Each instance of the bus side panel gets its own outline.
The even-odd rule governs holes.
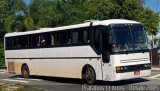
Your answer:
[[[87,64],[91,65],[95,71],[96,75],[96,80],[103,80],[102,77],[102,72],[103,74],[102,69],[102,65],[101,61],[102,59],[100,57],[99,59],[95,59],[89,60],[89,62]]]
[[[90,59],[92,60],[88,59],[46,59],[40,60],[34,59],[27,64],[29,65],[31,72],[31,74],[34,75],[51,76],[59,77],[76,78],[81,78],[81,74],[83,67],[87,64],[91,65],[94,69],[96,73],[97,80],[102,80],[102,76],[101,73],[102,75],[101,69],[100,58],[99,60],[95,59]],[[45,60],[45,64],[44,62]],[[34,67],[33,65],[34,63]],[[75,61],[77,62],[74,62]]]
[[[97,55],[90,46],[81,46],[77,47],[70,47],[52,48],[35,49],[21,50],[10,50],[7,52],[6,53],[8,58],[14,58],[14,60],[11,60],[14,62],[15,66],[15,72],[18,74],[22,73],[21,72],[21,68],[22,64],[26,63],[28,65],[30,72],[31,75],[51,76],[60,77],[77,78],[81,78],[82,76],[82,71],[83,67],[87,64],[91,65],[94,69],[96,73],[97,80],[102,80],[102,76],[101,61],[100,56]]]
[[[62,59],[45,59],[41,60],[33,59],[32,62],[29,63],[28,65],[29,65],[31,70],[32,70],[31,74],[34,75],[48,76],[63,77],[76,78],[80,78],[81,76],[80,72],[82,71],[80,70],[83,64],[80,62],[72,62],[75,61],[81,61],[83,60],[79,60],[65,59],[66,60]],[[31,68],[33,67],[32,64],[35,64],[35,69]],[[44,62],[45,60],[45,64]]]

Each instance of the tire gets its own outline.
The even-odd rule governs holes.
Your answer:
[[[87,67],[85,71],[85,75],[84,73],[85,77],[85,80],[87,84],[91,85],[95,83],[96,81],[96,75],[94,69],[90,67]]]
[[[29,69],[27,65],[23,65],[25,66],[22,66],[21,72],[21,76],[24,78],[29,78],[30,76],[30,74]]]

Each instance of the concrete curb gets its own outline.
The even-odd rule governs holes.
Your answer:
[[[153,68],[150,69],[155,70],[159,70],[160,72],[160,68],[151,67]]]
[[[1,70],[0,68],[0,73],[6,72],[6,70]]]

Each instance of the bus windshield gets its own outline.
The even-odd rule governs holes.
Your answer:
[[[121,26],[116,26],[112,27],[113,43],[114,41],[112,51],[115,52],[121,52],[134,51],[136,50],[143,51],[147,49],[148,49],[146,36],[144,30],[143,26],[141,25],[119,25]]]

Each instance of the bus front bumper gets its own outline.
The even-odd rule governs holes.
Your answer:
[[[147,69],[149,70],[142,70],[130,72],[120,73],[115,73],[115,77],[111,79],[113,80],[111,81],[115,81],[124,80],[131,79],[143,77],[151,75],[151,69]]]

